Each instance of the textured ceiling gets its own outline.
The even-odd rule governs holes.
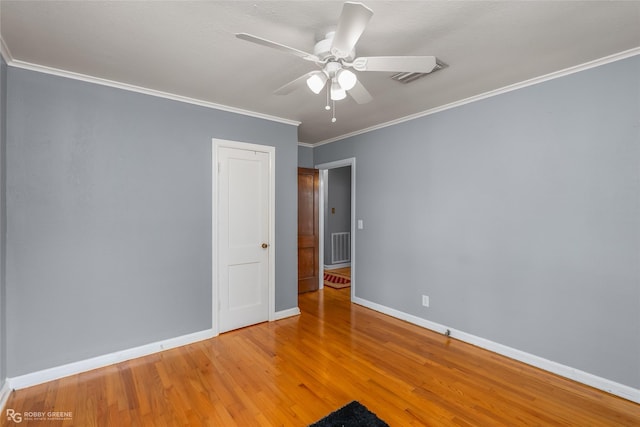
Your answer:
[[[305,88],[285,96],[274,95],[273,90],[315,68],[314,64],[291,55],[252,44],[233,37],[236,32],[246,32],[306,51],[312,51],[316,39],[334,26],[342,9],[342,2],[330,1],[130,1],[1,1],[0,6],[0,33],[14,64],[34,64],[110,80],[300,122],[299,141],[314,144],[513,84],[640,46],[640,1],[545,1],[527,2],[503,1],[364,1],[375,13],[356,48],[359,56],[408,55],[435,55],[449,67],[406,85],[390,80],[390,73],[359,73],[359,79],[374,97],[373,102],[360,106],[349,98],[337,103],[337,123],[330,123],[330,113],[324,110],[325,95],[315,95]]]

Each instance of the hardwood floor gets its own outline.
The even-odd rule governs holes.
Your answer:
[[[71,411],[72,419],[64,421],[22,421],[19,426],[253,426],[306,426],[352,400],[358,400],[392,426],[463,426],[528,425],[627,426],[640,425],[640,405],[610,395],[350,303],[348,289],[338,290],[327,288],[299,296],[302,315],[226,333],[216,338],[14,392],[5,406],[19,412]],[[0,425],[17,426],[3,414]]]

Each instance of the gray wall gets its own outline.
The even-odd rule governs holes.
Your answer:
[[[630,58],[340,141],[314,149],[314,160],[318,164],[356,156],[357,160],[357,215],[366,225],[357,235],[357,271],[356,296],[636,388],[640,388],[640,78],[640,56]],[[431,296],[431,308],[421,307],[421,294]]]
[[[6,88],[7,66],[3,58],[0,55],[0,386],[7,376],[6,361],[6,256],[6,164],[6,107],[7,93]]]
[[[211,141],[213,137],[276,146],[276,311],[297,307],[296,223],[297,219],[297,127],[10,67],[8,73],[7,159],[7,265],[8,377],[14,376],[211,328],[211,253]]]
[[[324,214],[325,222],[325,227],[324,264],[328,266],[332,265],[331,242],[331,233],[346,232],[351,231],[351,166],[347,166],[327,170],[328,179],[325,187],[326,195],[325,210]],[[332,214],[332,208],[336,210]]]
[[[305,168],[314,168],[313,153],[313,148],[309,147],[302,146],[298,146],[298,166]]]

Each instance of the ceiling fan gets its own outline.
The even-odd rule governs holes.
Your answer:
[[[355,73],[351,69],[361,72],[370,71],[416,73],[431,73],[437,66],[437,59],[433,56],[392,56],[356,57],[355,46],[374,12],[360,2],[345,2],[336,29],[326,34],[324,39],[317,42],[314,47],[313,54],[246,33],[236,33],[237,38],[289,53],[316,64],[321,69],[307,73],[277,89],[274,94],[285,95],[305,84],[317,95],[327,86],[327,95],[333,102],[344,99],[348,94],[359,104],[370,102],[372,97],[365,87],[359,82]],[[331,121],[335,122],[335,115]],[[328,104],[326,110],[331,108]]]

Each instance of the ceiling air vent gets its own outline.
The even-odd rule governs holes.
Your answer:
[[[430,73],[408,72],[403,72],[397,73],[391,76],[391,79],[401,82],[406,84],[414,81],[420,78],[431,74],[437,71],[447,67],[448,65],[442,62],[438,59],[436,59],[436,67]]]

